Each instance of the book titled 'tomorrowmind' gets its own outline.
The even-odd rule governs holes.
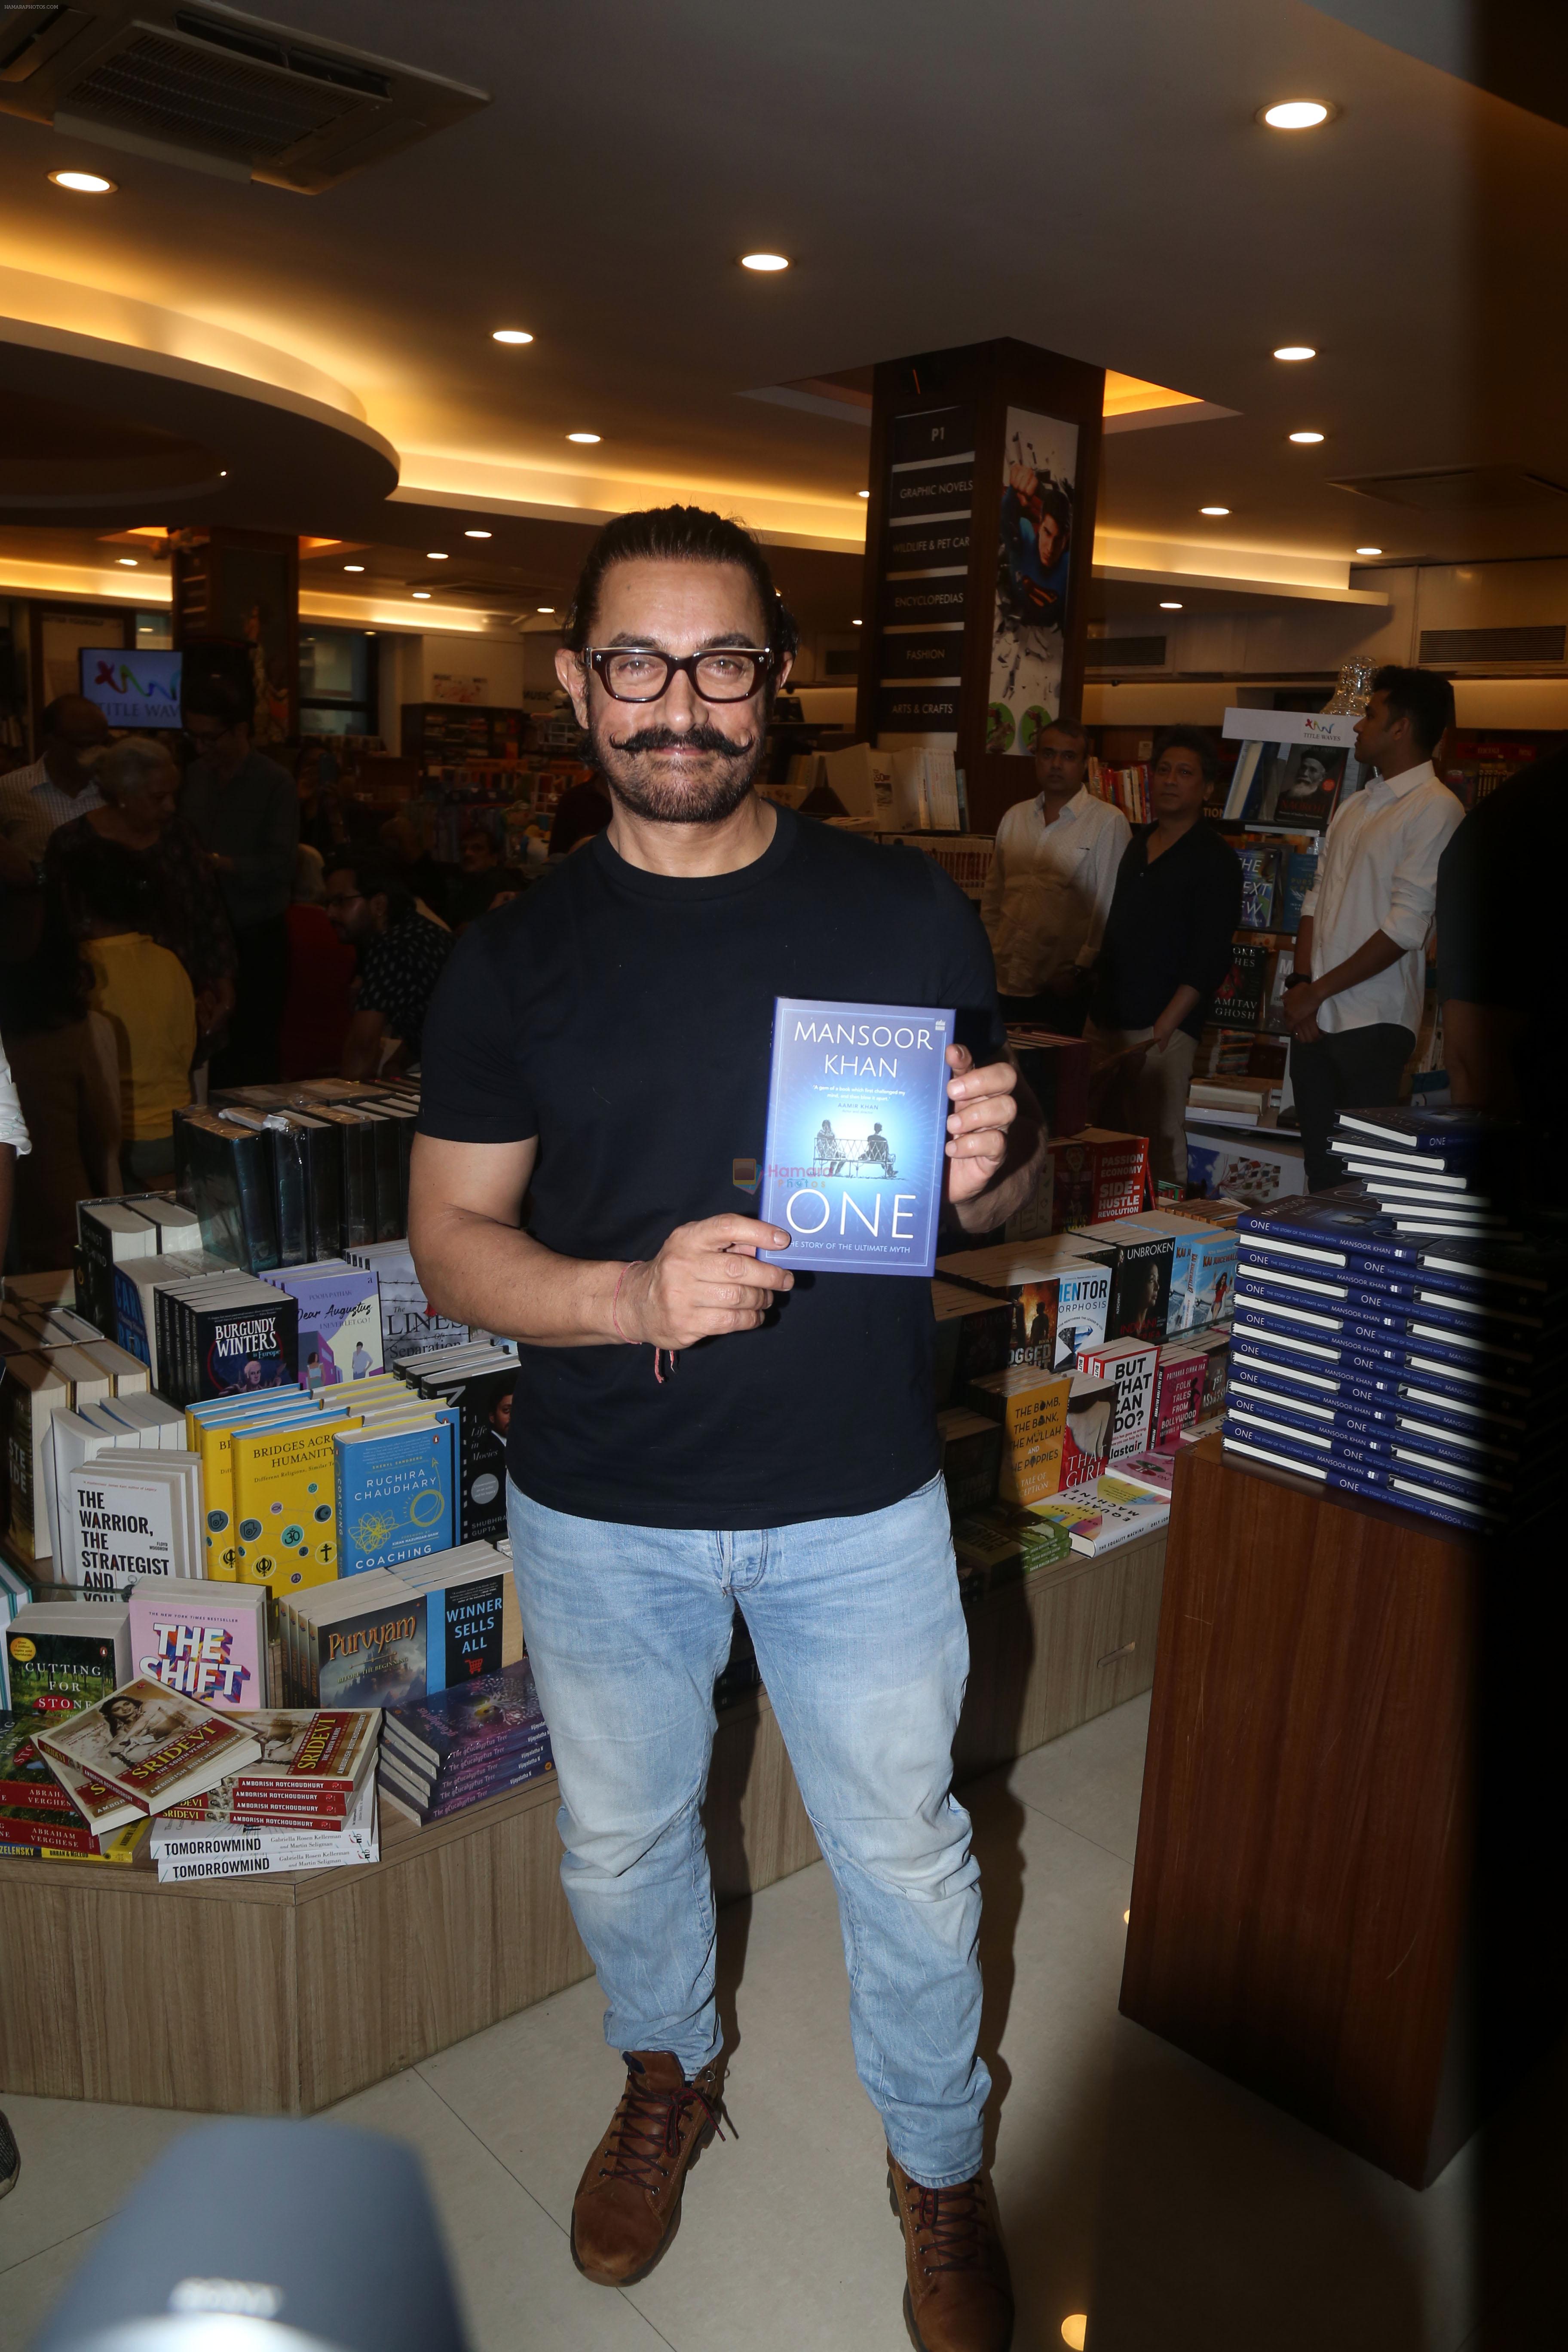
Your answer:
[[[796,1269],[930,1276],[935,1262],[949,1106],[946,1048],[954,1040],[952,1009],[777,999],[775,1007],[766,1139],[759,1214],[792,1234],[787,1250],[760,1255]]]

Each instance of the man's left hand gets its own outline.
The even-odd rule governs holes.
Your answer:
[[[945,1058],[953,1075],[947,1087],[952,1108],[947,1121],[948,1197],[953,1204],[973,1198],[985,1190],[1001,1172],[1007,1155],[1009,1133],[1018,1115],[1016,1069],[1001,1060],[977,1068],[967,1047],[949,1045]]]

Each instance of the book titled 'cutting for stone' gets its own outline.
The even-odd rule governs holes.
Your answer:
[[[759,1215],[791,1233],[789,1248],[760,1255],[794,1269],[931,1276],[935,1262],[949,1102],[946,1050],[953,1038],[953,1010],[779,998],[775,1004],[766,1143]]]

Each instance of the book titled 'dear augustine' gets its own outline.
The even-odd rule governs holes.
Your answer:
[[[949,1107],[946,1049],[954,1038],[952,1008],[921,1008],[779,998],[775,1007],[763,1178],[759,1213],[793,1235],[788,1250],[760,1255],[792,1267],[930,1277],[934,1266]]]

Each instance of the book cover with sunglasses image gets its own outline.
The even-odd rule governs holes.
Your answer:
[[[784,1227],[794,1237],[787,1250],[759,1255],[796,1269],[930,1276],[934,1267],[949,1109],[946,1049],[953,1038],[952,1009],[780,999],[775,1003],[765,1153],[759,1216]]]

